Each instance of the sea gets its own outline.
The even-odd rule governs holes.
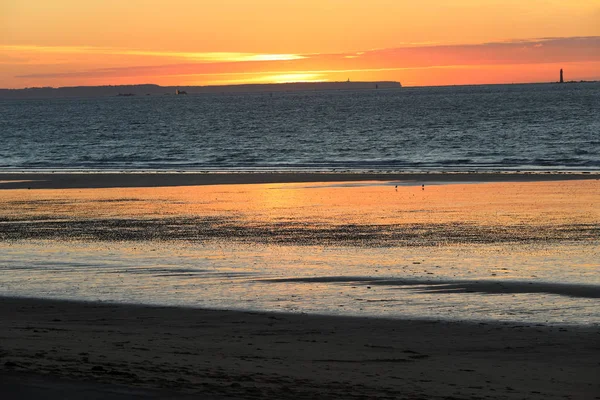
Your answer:
[[[569,209],[571,200],[584,184],[537,189],[535,182],[512,187],[489,186],[503,195],[480,189],[476,207],[462,194],[470,188],[448,181],[436,183],[440,189],[401,182],[370,182],[362,184],[264,184],[214,188],[47,190],[0,190],[0,295],[172,306],[394,318],[533,324],[600,326],[600,203],[588,197]],[[114,172],[165,171],[251,172],[255,171],[454,172],[562,172],[591,173],[600,172],[600,83],[571,83],[414,88],[382,90],[146,96],[62,99],[0,100],[0,171]],[[538,210],[535,195],[542,190],[547,209]],[[506,240],[502,232],[517,232],[524,240]],[[394,219],[399,227],[407,220],[412,223],[398,232],[387,221]],[[492,239],[485,243],[477,232],[486,231]],[[394,239],[408,233],[415,243]],[[388,239],[375,243],[367,239],[374,235]],[[294,235],[301,230],[309,240],[299,240]],[[446,231],[459,239],[445,242]],[[141,229],[143,238],[130,238]],[[237,240],[249,231],[248,240]]]
[[[180,95],[24,100],[0,100],[0,170],[200,171],[574,171],[592,171],[600,169],[600,83],[586,83],[431,87],[382,90]]]

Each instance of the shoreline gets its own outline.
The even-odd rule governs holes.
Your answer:
[[[246,308],[239,306],[220,307],[216,306],[168,303],[145,303],[141,300],[135,301],[128,301],[59,297],[43,297],[39,295],[0,294],[0,301],[34,303],[62,303],[94,308],[100,306],[118,309],[122,308],[168,310],[187,312],[227,313],[255,315],[262,315],[297,318],[304,318],[324,320],[329,319],[369,321],[394,324],[402,323],[421,324],[427,325],[432,324],[448,325],[457,324],[474,327],[490,325],[512,327],[523,327],[553,330],[573,330],[589,332],[600,334],[600,322],[586,322],[529,320],[525,321],[516,319],[496,319],[488,317],[474,318],[466,318],[442,316],[397,314],[393,315],[357,313],[338,313],[323,311],[303,311],[299,310],[291,311],[284,309],[277,310],[258,308]],[[579,291],[584,293],[583,299],[597,300],[600,296],[594,284],[580,285],[574,284]],[[474,280],[467,283],[472,283],[471,287],[480,287],[492,286],[487,282]],[[504,291],[488,291],[487,295],[505,295],[518,292]],[[509,286],[519,286],[526,287],[530,282],[508,281]],[[549,282],[544,282],[535,286],[542,287],[560,286],[561,284]],[[437,282],[427,282],[422,285],[436,286]],[[542,294],[549,294],[549,291],[538,291]],[[410,280],[406,280],[407,284],[411,284]],[[442,289],[438,293],[445,294]],[[592,295],[585,296],[586,292]],[[527,294],[533,292],[521,292]]]
[[[122,385],[139,390],[167,390],[175,396],[201,395],[211,399],[240,398],[304,398],[349,399],[365,397],[390,398],[448,398],[480,398],[486,396],[508,398],[590,398],[600,393],[600,386],[595,380],[600,352],[597,345],[598,328],[545,326],[530,324],[427,321],[232,311],[0,297],[1,334],[0,355],[0,389],[12,384],[27,386],[22,376],[43,378],[45,389],[67,391],[80,383]]]
[[[550,171],[528,172],[433,172],[429,173],[385,172],[90,172],[5,172],[0,172],[0,189],[61,189],[86,188],[151,187],[195,186],[212,185],[261,184],[296,183],[383,181],[381,182],[400,181],[411,181],[417,184],[426,183],[475,183],[508,182],[537,182],[571,180],[600,180],[600,172],[554,172]]]

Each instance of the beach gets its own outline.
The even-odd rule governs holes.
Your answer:
[[[432,172],[428,173],[362,172],[302,172],[298,171],[286,172],[184,172],[180,171],[162,172],[115,171],[111,172],[100,171],[94,172],[23,172],[16,171],[12,172],[0,172],[0,189],[57,189],[82,188],[152,187],[214,185],[249,184],[330,182],[353,182],[376,181],[387,182],[398,181],[418,183],[443,182],[518,182],[592,180],[600,180],[600,174],[596,172],[538,172],[532,171],[520,172],[516,171],[502,172]]]
[[[598,369],[598,329],[486,323],[437,322],[222,311],[2,298],[0,303],[2,320],[2,377],[35,374],[55,378],[53,390],[68,390],[74,381],[108,383],[163,391],[171,396],[195,395],[199,398],[281,398],[285,399],[422,398],[458,399],[491,398],[515,399],[530,398],[548,399],[557,398],[592,399],[599,395],[600,386],[596,380]]]
[[[0,389],[11,398],[64,398],[85,392],[87,398],[245,398],[404,399],[557,398],[590,399],[600,397],[599,367],[598,262],[599,182],[597,174],[332,174],[310,173],[208,174],[146,173],[38,174],[0,173],[0,289]]]

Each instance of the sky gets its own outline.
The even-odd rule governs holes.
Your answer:
[[[251,0],[0,0],[0,88],[52,86],[110,85],[152,83],[171,86],[290,82],[299,81],[359,81],[394,80],[408,86],[541,82],[558,81],[559,69],[564,68],[566,80],[600,80],[600,0]]]

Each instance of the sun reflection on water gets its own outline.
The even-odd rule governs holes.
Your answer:
[[[311,229],[352,226],[368,226],[384,235],[396,225],[425,224],[468,224],[491,227],[491,233],[505,229],[529,230],[539,241],[479,243],[467,240],[463,243],[430,243],[423,247],[386,242],[386,247],[353,242],[350,247],[331,240],[306,244],[290,242],[281,244],[251,238],[242,243],[225,234],[202,240],[164,240],[110,241],[86,239],[85,235],[69,239],[0,241],[0,295],[28,296],[207,307],[396,317],[512,320],[547,323],[599,324],[600,248],[597,236],[550,239],[566,226],[598,226],[600,205],[596,202],[600,187],[597,181],[503,183],[402,186],[395,182],[371,182],[359,185],[327,184],[283,184],[142,188],[46,190],[0,190],[0,233],[15,221],[33,224],[47,220],[88,223],[102,219],[144,220],[177,217],[224,218],[243,231],[259,225],[264,236],[293,222]],[[175,232],[182,227],[173,222]],[[132,229],[125,224],[117,229]]]

